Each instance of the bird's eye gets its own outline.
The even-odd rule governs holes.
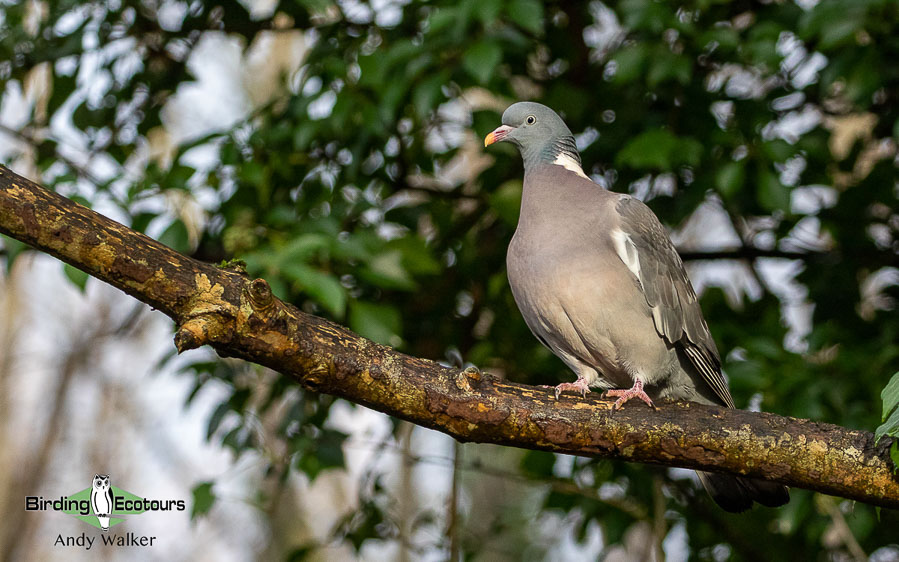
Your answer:
[[[526,123],[530,125],[534,124],[536,121],[536,117],[533,115],[528,115],[526,119]]]

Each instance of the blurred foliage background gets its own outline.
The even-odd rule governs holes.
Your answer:
[[[737,405],[873,431],[880,422],[880,391],[899,366],[897,159],[899,132],[899,2],[892,0],[538,2],[534,0],[201,2],[161,1],[74,2],[50,0],[0,3],[0,133],[6,159],[16,170],[201,260],[243,259],[250,274],[266,278],[281,298],[412,355],[441,360],[454,353],[490,372],[532,384],[555,384],[573,375],[531,336],[514,305],[503,262],[517,219],[523,169],[512,146],[484,152],[481,143],[509,103],[525,98],[559,110],[577,136],[586,171],[603,186],[642,197],[671,229],[700,293]],[[397,543],[396,559],[537,560],[579,552],[619,560],[668,556],[672,559],[899,559],[897,514],[795,489],[789,506],[735,516],[716,510],[685,472],[474,446],[452,446],[446,458],[421,455],[407,425],[395,421],[375,447],[400,450],[418,483],[386,487],[377,471],[365,471],[338,524],[320,537],[294,531],[281,503],[291,485],[343,467],[353,438],[330,422],[337,400],[306,392],[254,366],[196,354],[186,368],[195,382],[188,402],[213,380],[229,391],[208,416],[208,437],[239,456],[257,454],[263,467],[256,504],[273,537],[260,558],[329,559],[336,544],[364,554],[365,543]],[[428,485],[429,463],[449,474],[447,493],[429,504],[417,497]],[[572,547],[536,539],[551,519],[574,538]],[[198,518],[216,505],[213,481],[194,488]],[[26,248],[3,238],[7,266]],[[67,267],[71,281],[83,287],[86,277]]]

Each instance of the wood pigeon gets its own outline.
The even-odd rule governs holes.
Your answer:
[[[563,391],[575,391],[585,396],[591,386],[605,389],[607,395],[616,397],[615,410],[634,397],[653,407],[653,399],[687,400],[709,405],[735,407],[720,366],[720,357],[682,262],[660,221],[645,204],[629,195],[612,192],[597,185],[583,172],[574,137],[564,122],[551,108],[530,101],[512,104],[502,115],[502,125],[486,136],[485,145],[509,141],[518,147],[525,165],[520,220],[507,252],[507,272],[514,298],[526,322],[535,336],[574,371],[578,380],[554,387],[557,400]],[[725,510],[735,512],[747,510],[754,501],[773,508],[789,501],[788,488],[769,481],[699,472],[700,479],[714,500]]]

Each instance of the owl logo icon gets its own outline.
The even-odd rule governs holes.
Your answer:
[[[98,519],[102,531],[107,532],[109,528],[110,515],[113,509],[113,502],[114,496],[111,488],[109,475],[94,475],[90,497],[91,506],[94,514]]]

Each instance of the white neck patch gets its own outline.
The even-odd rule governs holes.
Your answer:
[[[586,179],[590,179],[585,173],[577,161],[569,155],[561,151],[553,162],[553,164],[561,166],[568,170],[573,172]]]

